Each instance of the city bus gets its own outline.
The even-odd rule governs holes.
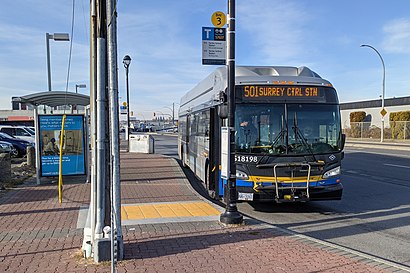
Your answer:
[[[307,67],[263,66],[237,66],[235,82],[235,156],[237,196],[239,201],[256,201],[301,202],[317,200],[341,200],[343,188],[341,181],[341,162],[344,156],[343,152],[345,137],[341,130],[341,120],[337,93],[332,84]],[[225,67],[219,67],[181,98],[179,111],[178,146],[179,157],[183,166],[189,168],[203,183],[211,197],[218,199],[223,198],[226,182],[221,176],[221,126],[227,126],[227,72]]]

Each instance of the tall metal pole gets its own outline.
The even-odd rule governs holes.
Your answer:
[[[380,142],[383,142],[384,140],[384,113],[382,113],[382,111],[386,111],[384,110],[385,100],[385,64],[383,59],[381,55],[377,49],[370,45],[364,44],[360,46],[363,47],[368,47],[375,51],[379,57],[382,63],[383,69],[382,89],[382,94],[381,117],[381,138]]]
[[[116,1],[112,0],[107,0],[107,20],[108,62],[108,74],[110,121],[110,144],[112,176],[111,197],[111,253],[111,272],[116,272],[116,268],[117,260],[121,260],[123,255],[123,243],[121,223],[121,199],[120,176],[120,168],[119,137],[118,88],[117,49],[117,28]]]
[[[96,0],[91,0],[90,7],[90,150],[91,148],[90,154],[91,172],[90,176],[91,184],[90,207],[91,215],[90,219],[91,227],[91,241],[94,245],[95,237],[95,230],[97,218],[97,183],[96,178],[97,174],[96,161],[97,163],[96,142],[97,118],[96,103],[97,81],[97,5]]]
[[[46,37],[45,35],[46,41],[46,48],[47,52],[46,56],[47,60],[47,64],[48,84],[48,91],[52,91],[51,82],[51,73],[50,54],[50,49],[49,40],[52,39],[56,41],[69,41],[69,34],[65,33],[56,33],[52,34],[46,33]]]
[[[91,227],[90,230],[91,234],[84,232],[84,239],[83,246],[87,246],[84,244],[89,240],[93,246],[94,245],[95,239],[95,232],[97,213],[97,206],[96,202],[97,198],[96,171],[96,161],[97,161],[95,145],[96,139],[96,100],[97,78],[96,70],[97,71],[96,55],[97,47],[96,39],[97,37],[97,17],[96,0],[91,0],[90,3],[90,112],[90,150],[88,151],[89,155],[90,173],[91,190],[90,193],[90,223]]]
[[[95,239],[99,239],[103,238],[103,228],[105,223],[106,209],[106,187],[107,175],[109,172],[107,169],[107,123],[108,115],[106,110],[107,106],[107,86],[106,73],[107,69],[106,56],[106,26],[105,22],[106,18],[106,8],[105,1],[97,1],[97,9],[96,56],[96,75],[97,79],[96,84],[96,161],[96,216]],[[94,255],[94,260],[98,262],[100,257],[98,255]]]
[[[173,101],[172,108],[172,123],[174,126],[175,122],[175,118],[174,114],[175,106],[174,108],[175,104]]]
[[[52,90],[51,83],[51,73],[50,56],[50,48],[49,44],[50,34],[48,33],[47,32],[45,37],[46,39],[46,48],[47,52],[46,56],[47,60],[47,64],[48,82],[48,91],[50,91]]]
[[[107,102],[106,95],[106,39],[103,37],[97,37],[97,90],[96,99],[97,119],[96,142],[97,164],[96,166],[97,170],[97,201],[96,199],[97,207],[97,218],[95,232],[95,238],[103,238],[103,231],[105,215],[105,194],[107,175],[108,172],[106,168],[106,119],[108,118],[105,107]]]
[[[228,86],[227,90],[228,94],[228,126],[230,129],[229,135],[230,147],[229,163],[230,169],[229,179],[227,181],[227,186],[226,201],[227,203],[225,212],[220,215],[220,222],[227,224],[240,224],[243,220],[243,216],[238,212],[236,204],[237,200],[236,177],[235,154],[235,139],[234,135],[235,115],[235,0],[228,0],[228,24],[229,22],[228,31],[227,58],[228,80]]]

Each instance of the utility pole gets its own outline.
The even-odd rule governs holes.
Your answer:
[[[120,147],[118,135],[119,135],[119,115],[118,110],[119,106],[118,91],[118,76],[117,53],[117,19],[116,6],[117,1],[111,0],[107,0],[107,29],[108,73],[108,86],[110,118],[110,151],[111,173],[111,246],[111,273],[116,272],[117,261],[122,259],[123,255],[123,240],[121,222],[121,199],[120,176]]]
[[[228,20],[227,53],[228,89],[227,87],[228,99],[228,118],[230,155],[229,153],[229,171],[227,182],[227,192],[225,192],[226,200],[226,211],[220,215],[220,222],[227,224],[240,224],[243,220],[243,216],[238,212],[236,203],[237,201],[236,176],[235,155],[235,139],[234,135],[235,117],[235,0],[228,0]]]
[[[87,234],[84,239],[85,242],[89,241],[89,244],[93,245],[95,240],[95,231],[97,212],[96,199],[97,201],[96,174],[96,163],[97,159],[96,148],[95,141],[96,143],[96,98],[97,76],[97,56],[96,58],[97,50],[97,5],[96,0],[91,0],[90,3],[90,151],[90,161],[91,165],[90,172],[91,189],[90,202],[90,222],[91,228],[89,232],[92,234]]]

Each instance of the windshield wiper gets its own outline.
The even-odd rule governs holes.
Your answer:
[[[286,147],[286,154],[288,149],[287,146],[289,146],[285,144],[285,140],[287,139],[287,127],[285,124],[284,117],[282,114],[282,124],[280,133],[276,136],[271,145],[272,149],[280,148],[278,147],[280,146],[276,147],[275,144],[276,144],[281,140],[282,145]]]
[[[298,123],[297,114],[295,111],[293,123],[293,127],[292,127],[294,131],[295,137],[296,142],[298,138],[302,141],[301,142],[303,145],[313,157],[315,162],[316,160],[316,158],[313,152],[311,147],[308,143],[304,136],[302,135],[301,131],[298,126]]]

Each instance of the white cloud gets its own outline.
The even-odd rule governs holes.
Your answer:
[[[384,37],[383,46],[386,51],[392,53],[410,53],[410,18],[402,18],[398,19],[389,22],[383,27]]]

